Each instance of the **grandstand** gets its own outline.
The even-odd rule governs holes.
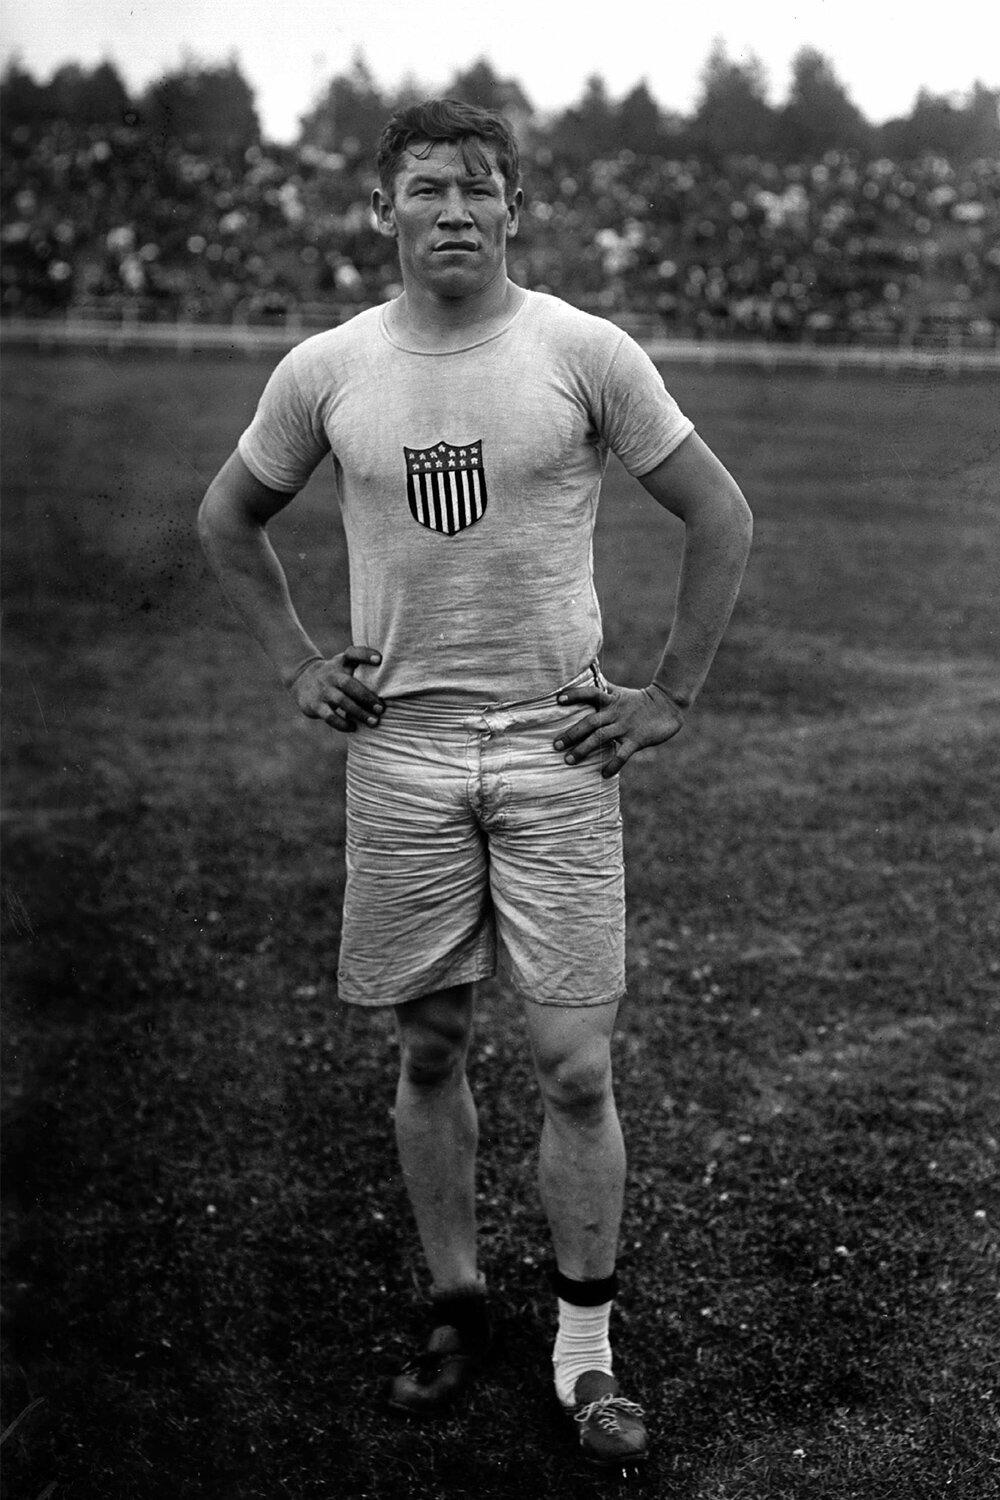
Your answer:
[[[622,322],[647,340],[728,348],[817,350],[883,350],[993,362],[1000,356],[1000,159],[984,158],[956,164],[934,154],[907,163],[835,150],[804,164],[731,156],[720,167],[698,158],[618,151],[581,166],[569,164],[536,135],[526,160],[527,204],[510,262],[515,279]],[[144,343],[176,348],[225,343],[232,347],[279,347],[396,293],[394,247],[374,233],[368,204],[372,174],[355,158],[308,144],[286,147],[255,143],[238,152],[201,151],[133,124],[86,126],[58,120],[9,130],[4,146],[2,311],[8,340]]]

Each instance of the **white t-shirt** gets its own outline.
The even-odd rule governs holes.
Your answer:
[[[290,494],[301,488],[327,452],[332,454],[349,553],[353,640],[382,652],[381,666],[360,668],[358,676],[384,697],[433,692],[478,701],[517,701],[549,695],[601,652],[601,616],[594,588],[592,542],[600,485],[610,450],[634,476],[650,472],[693,431],[646,354],[620,329],[548,295],[528,292],[507,325],[486,339],[454,353],[423,353],[403,348],[387,330],[384,307],[374,308],[294,348],[275,369],[238,449],[249,470],[267,487]]]

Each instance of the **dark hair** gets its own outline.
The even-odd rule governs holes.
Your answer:
[[[480,171],[489,167],[482,149],[484,143],[493,146],[497,165],[503,176],[508,193],[513,195],[520,185],[520,166],[518,146],[511,125],[503,115],[454,99],[444,98],[426,100],[398,111],[390,118],[380,137],[377,156],[379,178],[383,191],[391,195],[399,166],[406,151],[416,142],[449,142],[459,146],[467,171]]]

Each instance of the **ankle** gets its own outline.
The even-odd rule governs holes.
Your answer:
[[[558,1296],[559,1323],[552,1357],[556,1393],[563,1406],[574,1405],[576,1384],[587,1371],[600,1371],[610,1376],[614,1367],[609,1334],[610,1316],[617,1284],[614,1272],[610,1277],[577,1282],[556,1271],[554,1281]]]
[[[483,1346],[489,1341],[490,1329],[485,1279],[480,1273],[474,1283],[445,1289],[436,1287],[431,1292],[431,1317],[435,1326],[449,1326],[456,1330],[464,1342]]]

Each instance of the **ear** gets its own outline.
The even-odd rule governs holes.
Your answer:
[[[523,191],[518,189],[513,198],[507,205],[507,238],[516,236],[519,225],[519,216],[523,201]]]
[[[383,192],[379,187],[372,192],[371,205],[375,218],[377,231],[382,235],[391,238],[397,238],[397,229],[392,198]]]

